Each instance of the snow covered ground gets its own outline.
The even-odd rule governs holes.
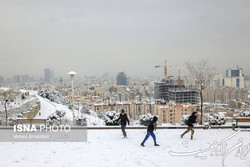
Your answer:
[[[206,155],[207,159],[202,159],[196,156],[191,156],[177,157],[169,155],[169,151],[182,152],[188,152],[207,148],[215,141],[219,142],[234,132],[230,129],[215,129],[207,130],[199,129],[195,130],[195,136],[193,141],[189,140],[190,134],[187,134],[182,140],[179,135],[184,131],[179,129],[166,129],[164,130],[157,130],[156,132],[157,140],[161,147],[154,147],[152,139],[150,137],[143,148],[140,144],[146,134],[145,130],[127,130],[129,139],[123,139],[120,130],[88,130],[88,142],[84,143],[0,143],[1,152],[0,153],[0,166],[21,167],[29,167],[33,166],[40,167],[96,167],[100,166],[123,167],[167,167],[186,167],[190,166],[195,167],[222,167],[222,156],[210,156],[210,151],[199,155]],[[233,151],[225,158],[225,167],[250,167],[250,157],[244,160],[235,157],[236,151]],[[229,148],[237,144],[241,137],[244,145],[250,144],[250,135],[249,131],[243,131],[227,141],[228,147]]]

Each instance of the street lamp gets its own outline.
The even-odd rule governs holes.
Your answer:
[[[73,125],[75,121],[74,106],[74,86],[73,81],[74,83],[74,78],[77,73],[73,71],[71,71],[67,74],[70,76],[71,80],[72,94],[72,105],[73,119]]]

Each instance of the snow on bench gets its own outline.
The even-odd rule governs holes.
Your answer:
[[[235,128],[241,127],[244,128],[250,128],[250,118],[246,117],[239,117],[234,119],[235,121],[232,125],[232,129],[235,130]]]

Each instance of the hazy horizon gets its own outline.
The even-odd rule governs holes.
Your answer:
[[[163,76],[163,69],[155,69],[155,65],[162,65],[167,58],[169,64],[183,64],[188,61],[195,62],[204,59],[209,60],[212,66],[216,67],[217,71],[225,75],[226,68],[242,67],[246,73],[250,74],[250,69],[249,65],[250,57],[250,1],[244,0],[237,1],[233,0],[210,1],[196,0],[185,1],[181,0],[136,0],[132,1],[116,0],[97,1],[85,0],[86,1],[76,0],[67,1],[63,0],[23,1],[15,0],[11,1],[0,1],[0,71],[0,75],[5,77],[20,74],[26,74],[42,77],[44,68],[54,69],[55,77],[66,77],[68,71],[75,70],[80,76],[89,75],[101,76],[105,72],[114,75],[123,70],[130,76]],[[183,65],[168,70],[175,74],[179,68],[183,69]]]

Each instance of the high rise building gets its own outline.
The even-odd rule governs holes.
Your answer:
[[[236,67],[238,68],[232,69],[230,68],[226,70],[226,77],[222,79],[222,86],[226,87],[237,88],[241,88],[239,89],[245,88],[245,86],[243,70],[244,69],[240,68]]]
[[[30,76],[27,74],[25,74],[21,76],[21,83],[27,83],[31,81]]]
[[[4,82],[4,77],[0,76],[0,84],[3,84]]]
[[[19,75],[14,75],[13,78],[13,83],[20,84],[21,82],[21,76]]]
[[[218,88],[220,88],[222,85],[222,78],[223,78],[222,74],[218,73],[217,74],[216,73],[214,77],[209,83],[209,87]]]
[[[128,84],[127,81],[128,83],[127,79],[128,81],[127,76],[124,72],[121,72],[117,74],[117,85],[122,85],[126,86]]]
[[[44,79],[45,83],[51,83],[53,81],[54,75],[52,70],[48,69],[44,69]]]

